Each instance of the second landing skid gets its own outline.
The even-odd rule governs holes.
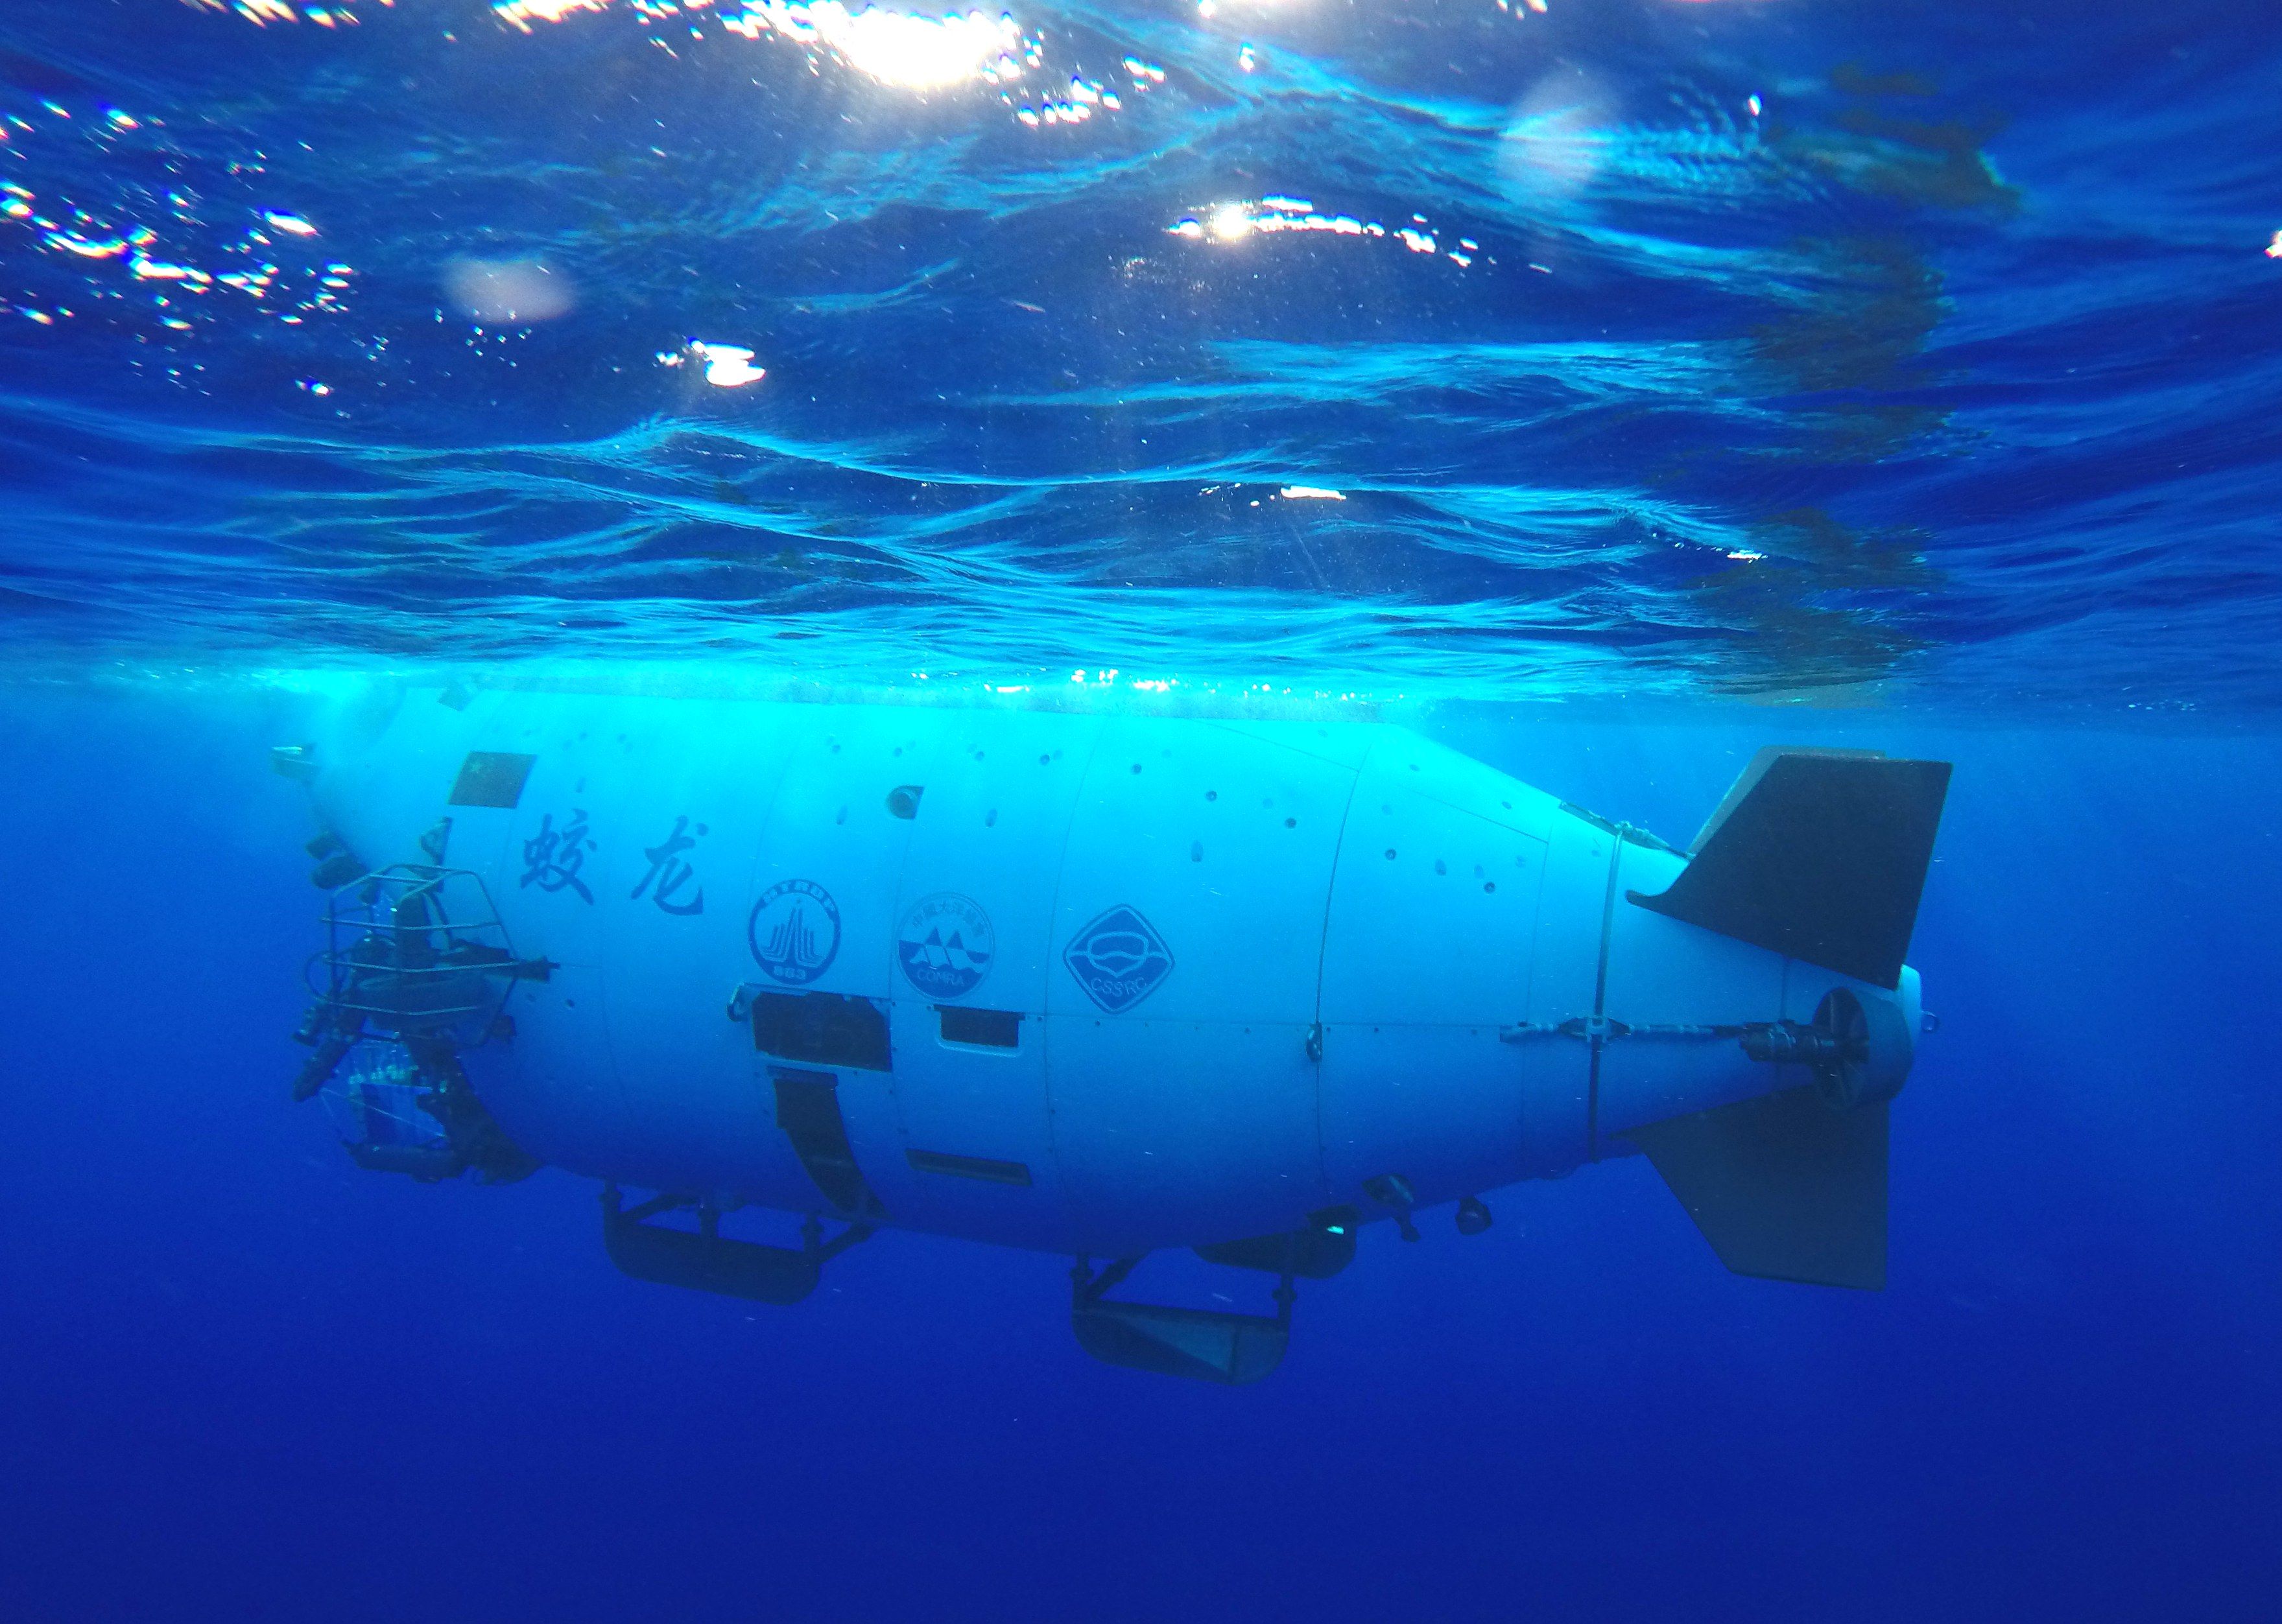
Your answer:
[[[1228,1385],[1242,1385],[1261,1380],[1277,1369],[1287,1349],[1295,1292],[1291,1273],[1281,1274],[1274,1296],[1277,1311],[1271,1317],[1109,1298],[1104,1294],[1123,1281],[1142,1259],[1130,1257],[1112,1262],[1097,1274],[1082,1257],[1073,1270],[1072,1326],[1082,1349],[1102,1362],[1149,1373]]]
[[[1081,1256],[1072,1272],[1072,1330],[1083,1350],[1102,1362],[1153,1373],[1226,1385],[1244,1385],[1263,1379],[1278,1368],[1288,1348],[1297,1278],[1326,1280],[1343,1271],[1355,1256],[1355,1213],[1341,1207],[1314,1215],[1307,1227],[1290,1233],[1199,1248],[1197,1254],[1209,1263],[1277,1275],[1273,1316],[1190,1308],[1109,1297],[1143,1259],[1137,1256],[1117,1259],[1095,1274],[1088,1259]]]

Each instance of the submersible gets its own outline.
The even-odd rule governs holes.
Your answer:
[[[1392,725],[461,690],[394,691],[274,759],[312,793],[327,914],[296,1097],[322,1096],[359,1162],[420,1177],[511,1179],[548,1164],[601,1181],[607,1252],[630,1275],[770,1303],[798,1302],[837,1254],[884,1229],[918,1230],[1068,1255],[1078,1340],[1113,1363],[1230,1383],[1266,1374],[1287,1347],[1296,1280],[1333,1276],[1354,1257],[1357,1226],[1450,1205],[1467,1233],[1488,1226],[1486,1191],[1643,1151],[1731,1270],[1851,1288],[1884,1283],[1888,1102],[1907,1077],[1921,1019],[1917,973],[1904,964],[1950,766],[1848,751],[1763,750],[1683,851]],[[1150,1252],[1181,1248],[1274,1278],[1274,1314],[1231,1313],[1135,1300],[1126,1279]],[[774,1241],[726,1232],[757,1207],[794,1219]]]

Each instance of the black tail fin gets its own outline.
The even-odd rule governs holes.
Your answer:
[[[1947,762],[1889,760],[1880,754],[1768,747],[1753,759],[1696,839],[1695,856],[1666,892],[1653,897],[1627,892],[1629,901],[1692,924],[1888,988],[1898,986],[1951,773]]]
[[[1876,1290],[1885,1284],[1888,1171],[1888,1106],[1882,1102],[1843,1113],[1826,1107],[1812,1087],[1800,1087],[1631,1130],[1627,1135],[1643,1150],[1725,1264],[1739,1274]]]

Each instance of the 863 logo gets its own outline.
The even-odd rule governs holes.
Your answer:
[[[828,968],[836,955],[841,937],[840,911],[829,893],[814,881],[796,878],[779,882],[764,892],[750,912],[748,929],[749,950],[763,971],[781,984],[798,986],[812,982]]]

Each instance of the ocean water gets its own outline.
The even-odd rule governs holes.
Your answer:
[[[2270,1524],[2282,1491],[2282,660],[2275,387],[2282,369],[2282,12],[2270,4],[1876,6],[1785,0],[1268,0],[907,13],[734,0],[0,0],[0,1620],[720,1618],[802,1620],[2267,1618],[2282,1574]],[[1302,1286],[1291,1356],[1267,1383],[1224,1391],[1094,1365],[1069,1336],[1066,1259],[891,1232],[836,1260],[809,1302],[783,1311],[626,1280],[602,1254],[591,1184],[553,1171],[503,1189],[363,1173],[287,1090],[315,923],[307,799],[268,764],[343,684],[370,677],[1397,721],[1583,807],[1681,838],[1765,744],[1868,747],[1957,764],[1911,957],[1941,1018],[1894,1110],[1890,1285],[1859,1295],[1730,1276],[1640,1158],[1489,1194],[1497,1225],[1471,1238],[1432,1211],[1415,1246],[1373,1225],[1345,1275]],[[1197,1301],[1223,1277],[1168,1264]]]

